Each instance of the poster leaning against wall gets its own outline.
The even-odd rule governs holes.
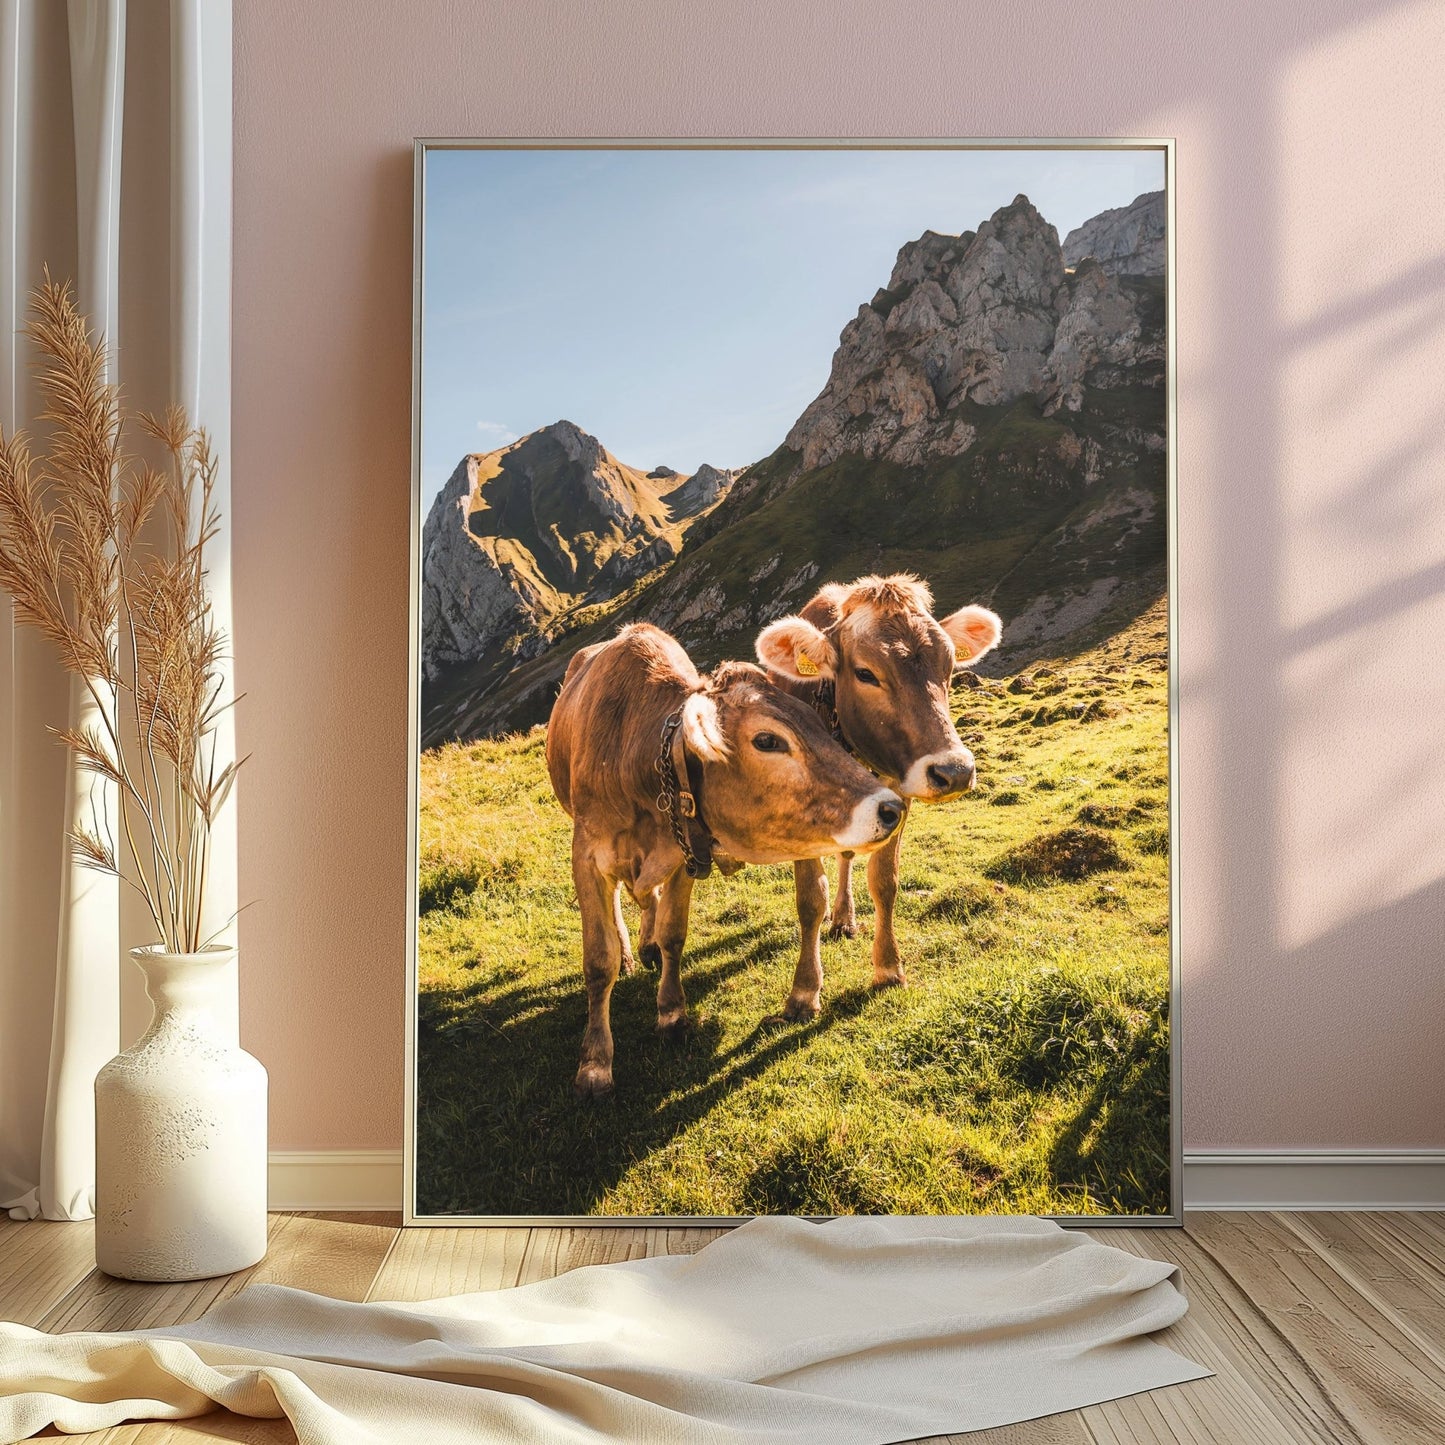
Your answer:
[[[417,143],[411,847],[407,1222],[738,1220],[755,1215],[1034,1213],[1099,1222],[1179,1219],[1172,524],[1174,499],[1172,146],[1168,141],[644,143],[427,141]]]

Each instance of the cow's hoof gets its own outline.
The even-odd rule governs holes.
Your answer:
[[[611,1069],[598,1065],[583,1065],[579,1069],[574,1082],[574,1093],[579,1100],[596,1099],[604,1097],[612,1092],[614,1086]]]
[[[875,972],[870,986],[875,989],[882,989],[908,986],[908,981],[902,969],[891,972]]]
[[[856,920],[849,919],[847,920],[837,920],[830,923],[827,933],[828,938],[832,940],[856,938],[859,930]]]
[[[685,1036],[690,1026],[689,1017],[685,1009],[674,1009],[659,1014],[657,1020],[657,1031],[663,1038],[673,1041],[679,1040]]]
[[[807,1023],[818,1017],[821,1011],[821,1000],[815,995],[808,996],[790,996],[784,1006],[781,1016],[783,1020],[793,1023]]]
[[[661,968],[662,959],[659,945],[655,943],[644,943],[640,950],[640,961],[647,968],[651,970],[657,970]]]

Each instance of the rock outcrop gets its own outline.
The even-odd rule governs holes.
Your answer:
[[[495,657],[504,648],[522,656],[546,643],[549,625],[564,612],[605,601],[676,557],[688,525],[716,505],[732,483],[733,473],[706,466],[688,479],[665,467],[648,474],[617,461],[595,437],[565,419],[493,452],[464,457],[432,504],[423,530],[421,568],[423,674],[431,680],[448,666]]]
[[[949,273],[944,288],[957,307],[958,323],[940,376],[939,397],[946,406],[966,397],[984,406],[998,405],[1039,388],[1059,313],[1065,301],[1063,266],[1056,229],[1042,218],[1026,197],[1021,195],[979,227],[961,262]]]
[[[737,473],[730,469],[719,469],[704,462],[692,476],[681,479],[680,483],[662,494],[662,499],[666,504],[673,519],[678,520],[695,517],[715,506],[727,493],[736,479]],[[676,480],[677,474],[672,472],[671,477]]]
[[[463,457],[434,501],[423,530],[420,571],[421,605],[421,654],[425,678],[433,679],[444,665],[482,655],[496,638],[507,633],[519,618],[525,605],[491,550],[470,534],[466,521],[479,457]]]
[[[824,466],[845,453],[918,467],[930,459],[960,456],[972,446],[978,430],[963,402],[988,409],[1036,395],[1047,412],[1079,409],[1087,374],[1096,386],[1109,380],[1095,370],[1104,363],[1116,369],[1115,385],[1124,384],[1140,345],[1141,327],[1137,307],[1102,263],[1089,262],[1069,277],[1057,232],[1022,194],[973,231],[951,236],[930,231],[901,249],[888,284],[844,327],[827,385],[790,431],[785,445],[799,453],[804,471]],[[1112,238],[1139,234],[1151,213],[1146,206],[1125,225],[1091,234]]]
[[[969,422],[946,414],[965,399],[990,407],[1040,387],[1067,289],[1057,232],[1022,194],[974,231],[952,236],[930,231],[901,249],[887,287],[876,294],[843,331],[827,385],[790,431],[786,445],[802,454],[804,468],[821,467],[845,452],[915,466],[929,457],[961,454],[974,441]]]
[[[1062,408],[1076,413],[1082,407],[1085,376],[1101,365],[1114,369],[1109,376],[1094,375],[1095,383],[1126,384],[1140,364],[1153,360],[1153,348],[1141,346],[1141,320],[1133,298],[1092,257],[1082,262],[1071,279],[1070,298],[1057,327],[1047,366],[1049,381],[1040,396],[1045,416]]]
[[[1063,263],[1072,269],[1091,256],[1110,275],[1163,277],[1166,265],[1166,215],[1165,192],[1144,193],[1128,206],[1106,210],[1069,233],[1063,244]]]

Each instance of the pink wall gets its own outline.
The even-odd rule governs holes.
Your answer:
[[[1445,10],[1436,4],[1341,3],[973,3],[579,0],[539,5],[423,0],[249,0],[236,6],[235,382],[235,568],[242,746],[254,754],[242,797],[242,874],[245,1037],[272,1071],[275,1148],[384,1147],[401,1140],[412,135],[1171,135],[1178,138],[1181,614],[1186,1133],[1189,1146],[1445,1145],[1445,751],[1438,743],[1445,710],[1445,502],[1441,379],[1445,374],[1445,139],[1437,61],[1445,49]]]

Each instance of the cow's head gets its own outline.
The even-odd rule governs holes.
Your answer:
[[[906,798],[939,801],[972,788],[975,762],[953,725],[949,705],[950,677],[956,666],[976,661],[1000,642],[1002,624],[996,613],[972,604],[942,619],[933,616],[930,588],[917,578],[904,574],[887,577],[868,576],[850,585],[831,584],[822,588],[798,616],[785,617],[763,629],[756,642],[758,656],[767,667],[789,680],[834,682],[839,723],[845,738],[861,759]]]
[[[778,863],[848,851],[867,853],[879,848],[901,824],[905,811],[902,799],[865,769],[834,740],[810,707],[776,687],[762,670],[748,663],[725,663],[705,680],[705,689],[690,695],[683,706],[682,733],[687,750],[698,761],[702,772],[701,803],[708,827],[724,853],[742,862]]]

